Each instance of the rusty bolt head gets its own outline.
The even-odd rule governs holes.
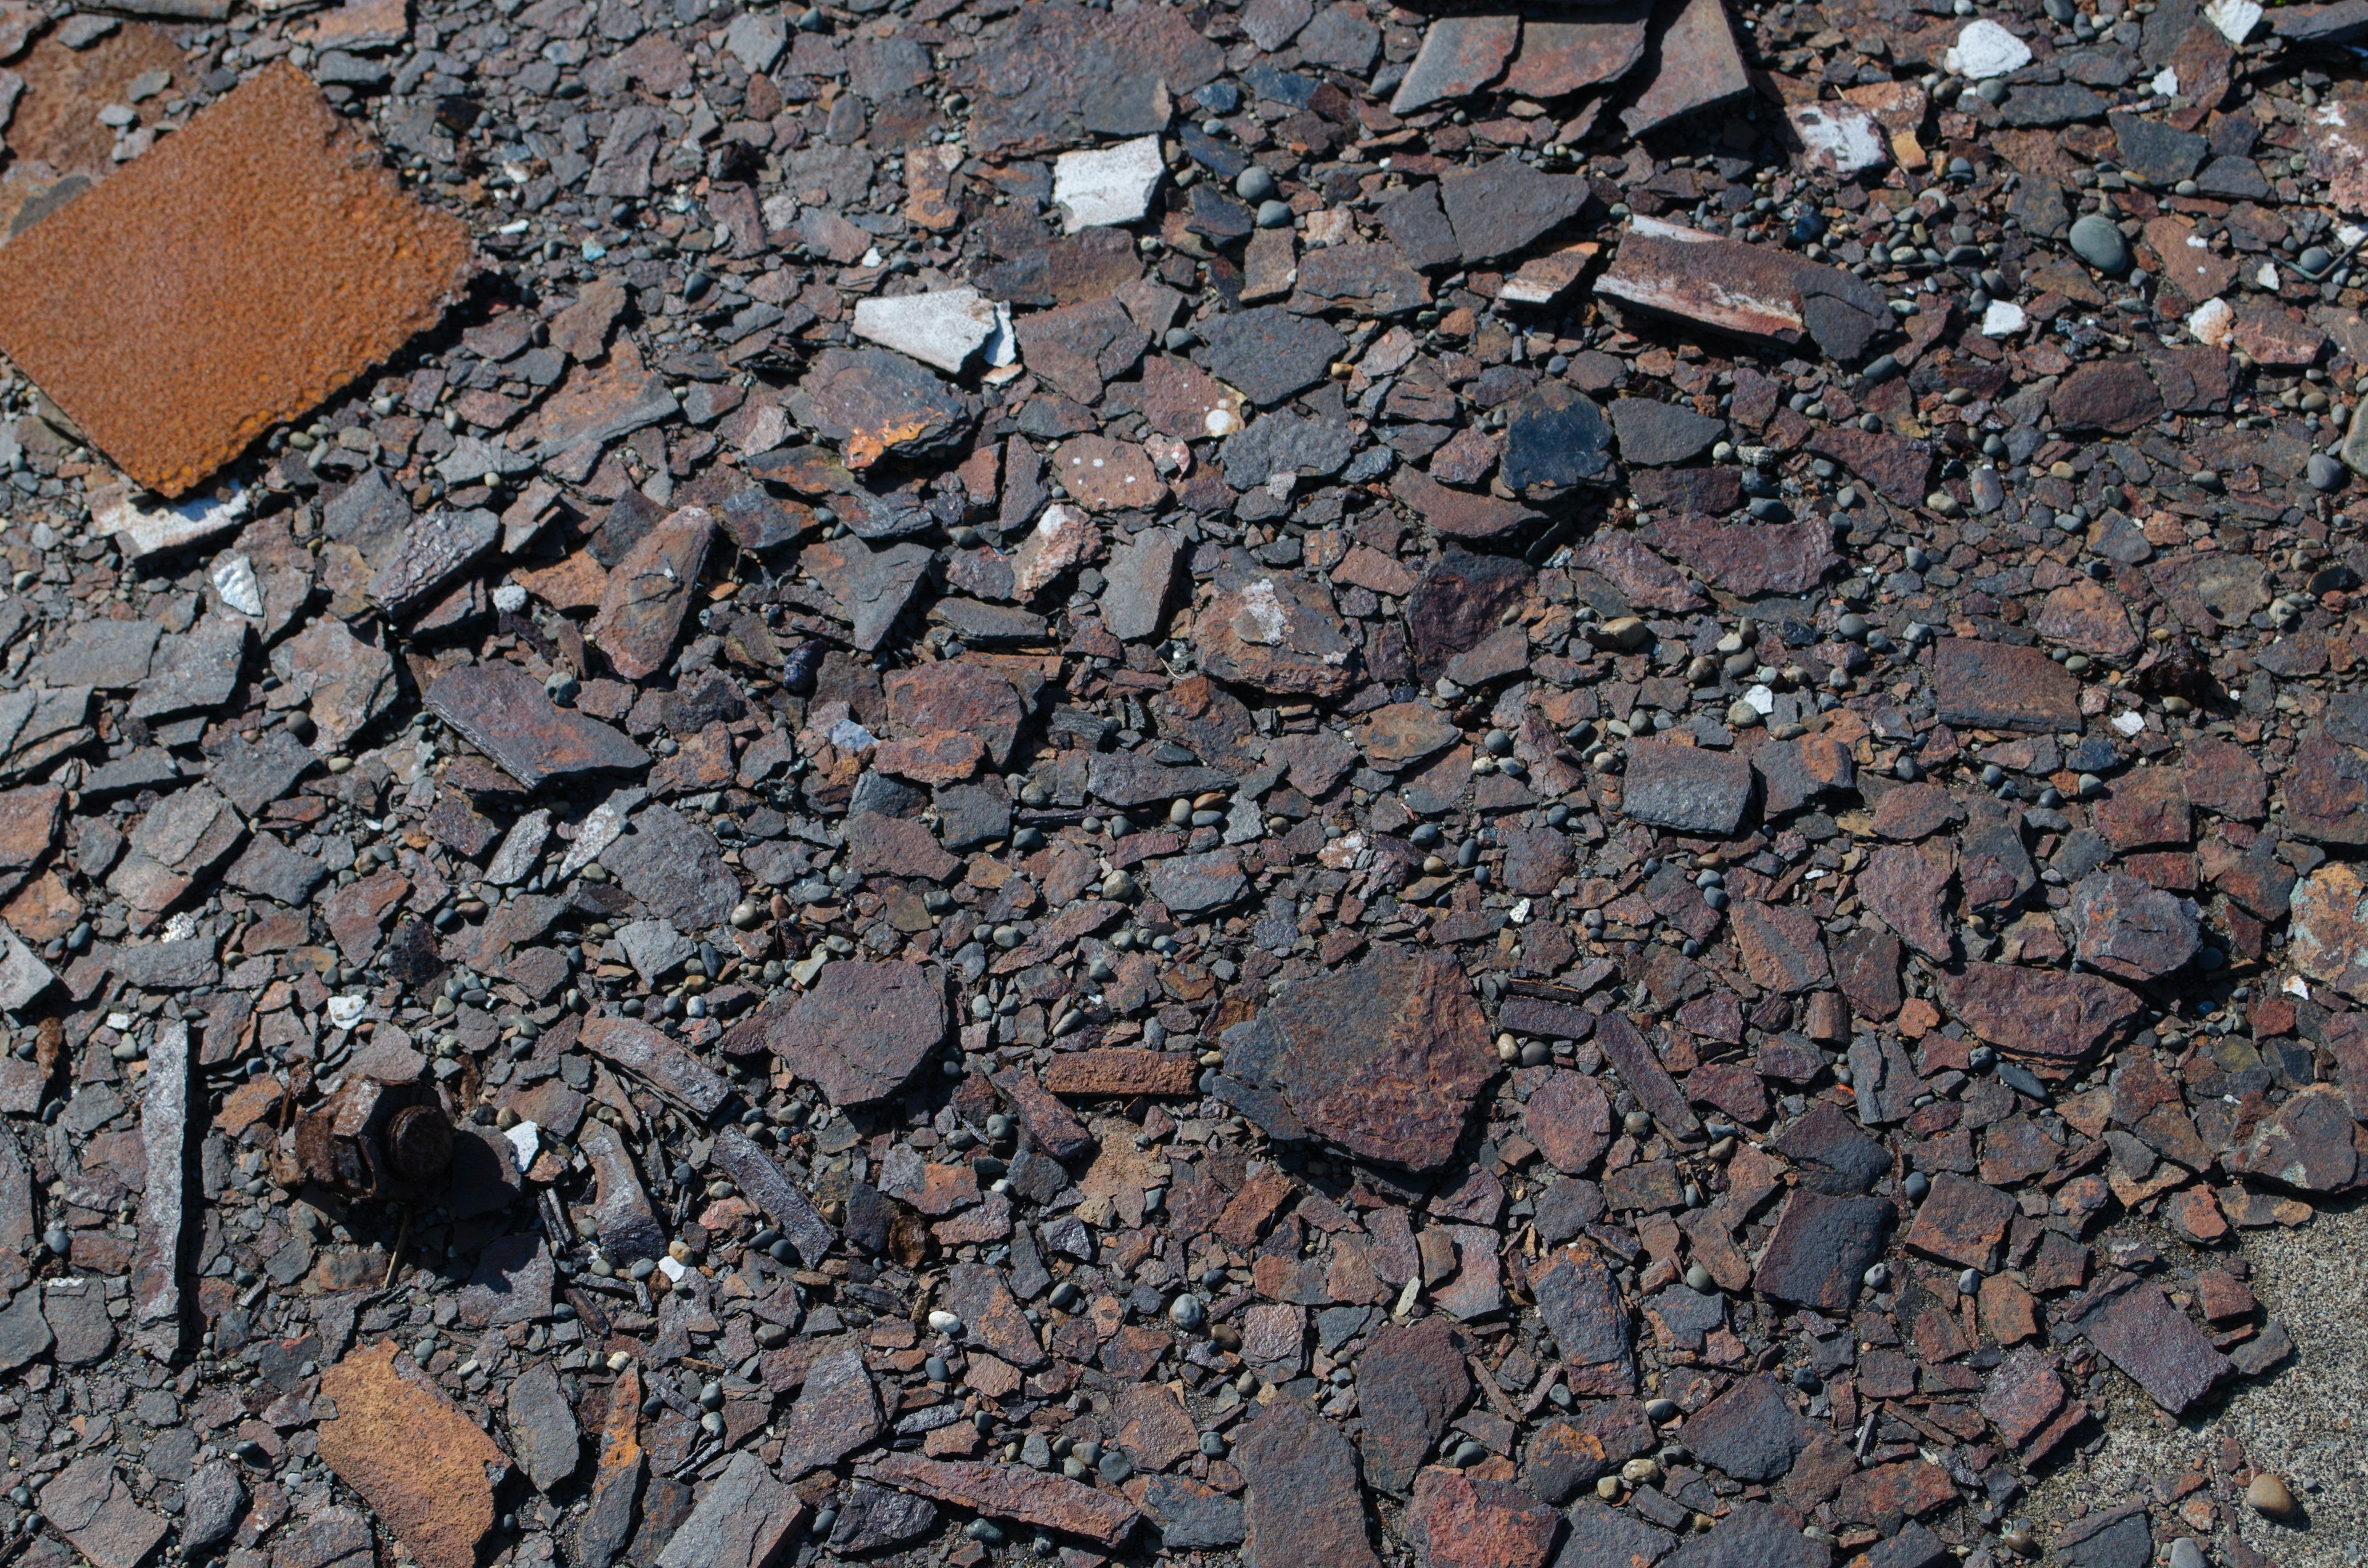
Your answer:
[[[359,1077],[350,1079],[324,1103],[304,1114],[298,1126],[297,1154],[304,1176],[349,1198],[426,1201],[437,1196],[452,1160],[453,1133],[436,1087],[425,1083],[388,1084]]]

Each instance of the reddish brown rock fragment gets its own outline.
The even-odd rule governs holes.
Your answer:
[[[1451,1154],[1473,1099],[1497,1067],[1484,1019],[1470,995],[1462,970],[1441,958],[1383,946],[1357,968],[1298,981],[1269,1006],[1266,1016],[1288,1044],[1276,1071],[1292,1108],[1309,1128],[1363,1156],[1422,1169],[1436,1167]]]
[[[1445,1319],[1432,1315],[1410,1324],[1384,1326],[1355,1363],[1363,1427],[1361,1442],[1363,1473],[1368,1484],[1380,1491],[1404,1494],[1433,1451],[1449,1423],[1471,1395],[1471,1380]]]
[[[2010,1051],[2063,1060],[2078,1059],[2140,1008],[2136,995],[2102,977],[1984,962],[1967,962],[1959,972],[1941,974],[1939,987],[1949,1012],[1990,1043]]]
[[[1131,1049],[1102,1049],[1058,1055],[1042,1071],[1043,1086],[1053,1094],[1080,1096],[1187,1096],[1196,1093],[1195,1084],[1201,1070],[1193,1058],[1185,1054]]]
[[[1933,647],[1932,679],[1939,717],[1944,722],[1985,728],[2038,733],[2079,728],[2078,681],[2038,649],[1959,638],[1943,638]]]
[[[2080,653],[2118,661],[2137,652],[2143,641],[2120,599],[2101,584],[2084,576],[2050,591],[2032,626],[2042,637]]]
[[[1987,1269],[1994,1266],[1996,1251],[2015,1214],[2013,1198],[1987,1185],[1944,1172],[1936,1177],[1904,1240],[1907,1246],[1966,1267]]]
[[[2063,1317],[2174,1416],[2180,1414],[2231,1372],[2232,1366],[2194,1323],[2175,1308],[2158,1287],[2123,1273],[2106,1280],[2066,1310]]]
[[[668,663],[681,623],[697,595],[714,527],[712,517],[702,507],[686,507],[675,513],[636,542],[608,576],[598,611],[585,631],[619,675],[629,680],[644,680]]]
[[[1858,878],[1857,887],[1867,908],[1918,951],[1942,962],[1953,956],[1953,932],[1947,907],[1947,892],[1954,878],[1953,856],[1943,844],[1933,854],[1914,846],[1887,846],[1875,851]]]
[[[1038,1472],[1020,1466],[935,1460],[908,1454],[894,1453],[856,1466],[858,1476],[996,1518],[1008,1519],[1086,1539],[1114,1551],[1131,1536],[1140,1517],[1136,1509],[1121,1497],[1056,1475]]]
[[[1601,1158],[1611,1139],[1611,1107],[1602,1085],[1589,1074],[1555,1070],[1531,1094],[1524,1108],[1522,1130],[1552,1165],[1567,1176],[1583,1175]]]
[[[847,961],[826,964],[803,999],[768,1030],[768,1044],[791,1071],[818,1083],[835,1106],[868,1104],[894,1095],[945,1037],[949,1018],[941,983],[913,964]]]
[[[1561,1519],[1555,1510],[1508,1482],[1477,1479],[1465,1472],[1433,1465],[1418,1476],[1406,1517],[1408,1536],[1428,1568],[1544,1568],[1560,1530]]]
[[[1829,965],[1816,921],[1807,909],[1789,904],[1770,904],[1752,900],[1738,900],[1729,910],[1735,938],[1746,968],[1755,983],[1790,994],[1808,990],[1829,978]]]
[[[336,1417],[319,1423],[317,1436],[320,1457],[339,1478],[360,1494],[424,1568],[473,1568],[479,1545],[495,1524],[494,1484],[508,1467],[508,1457],[393,1345],[385,1341],[350,1354],[321,1375],[321,1393],[336,1404]]]
[[[1399,502],[1441,535],[1461,539],[1493,540],[1537,517],[1538,514],[1520,504],[1442,485],[1419,470],[1402,467],[1392,481],[1392,494]]]

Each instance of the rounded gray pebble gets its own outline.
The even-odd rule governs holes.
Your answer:
[[[1236,176],[1235,183],[1235,193],[1244,200],[1262,202],[1273,197],[1277,188],[1275,179],[1269,171],[1261,165],[1252,165]]]
[[[2069,244],[2079,257],[2099,270],[2110,274],[2118,274],[2126,269],[2130,262],[2129,247],[2118,227],[2111,220],[2093,212],[2073,222],[2069,234]]]
[[[1287,226],[1292,222],[1292,214],[1289,204],[1279,199],[1268,199],[1259,205],[1255,215],[1258,227],[1270,229]]]
[[[2340,488],[2344,482],[2345,469],[2340,460],[2325,453],[2315,453],[2309,459],[2306,465],[2306,472],[2309,483],[2316,489],[2324,493],[2330,493]]]

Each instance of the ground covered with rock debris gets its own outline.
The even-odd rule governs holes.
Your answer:
[[[1107,1562],[1256,1568],[2306,1568],[2361,1560],[2343,1263],[2317,1244],[2368,1183],[2368,4],[1638,0],[1452,13],[1368,0],[875,0],[802,10],[715,0],[355,0],[322,6],[141,0],[108,16],[0,3],[0,1564],[663,1568]],[[2264,1415],[2284,1384],[2314,1414],[2307,1441]]]

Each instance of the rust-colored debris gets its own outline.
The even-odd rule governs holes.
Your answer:
[[[144,156],[21,233],[0,257],[0,346],[103,450],[141,484],[177,498],[275,425],[301,415],[433,324],[472,270],[472,249],[465,225],[408,199],[359,135],[330,111],[309,79],[284,66],[260,74]]]

